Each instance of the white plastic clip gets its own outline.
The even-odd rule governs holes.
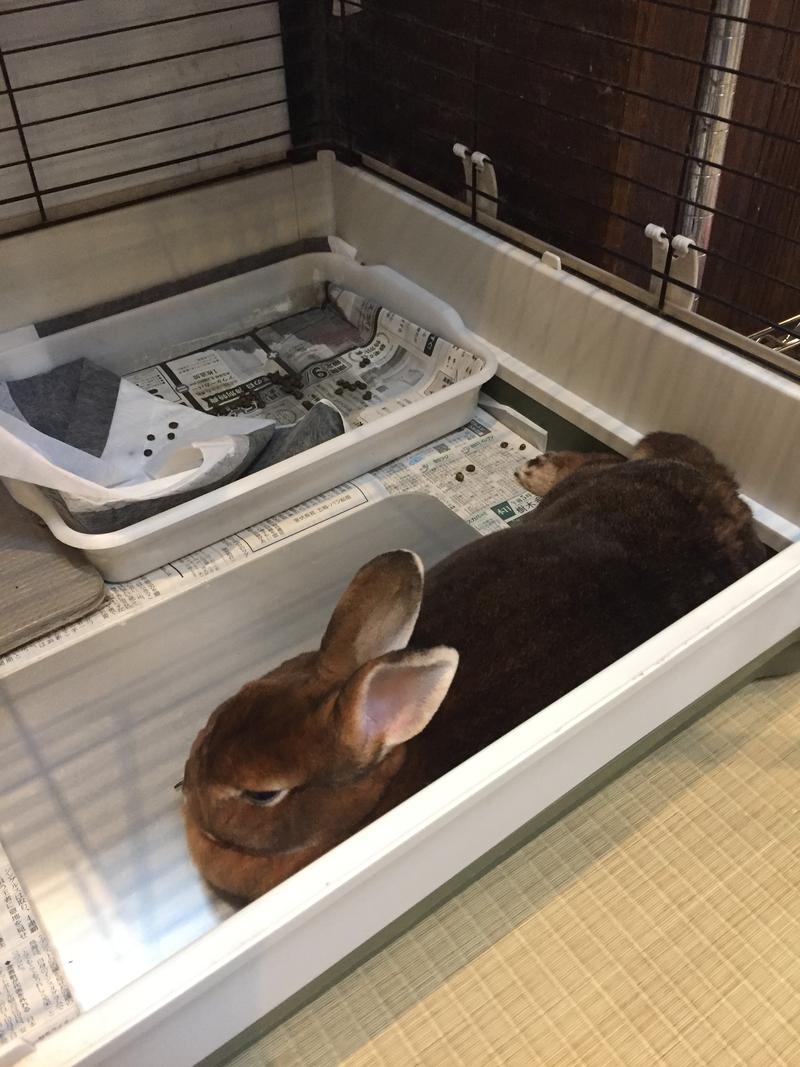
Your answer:
[[[335,235],[329,235],[328,240],[329,248],[332,253],[340,255],[344,257],[358,262],[358,255],[357,248]]]
[[[671,243],[673,254],[670,269],[670,278],[683,283],[679,286],[668,285],[665,302],[690,311],[695,309],[698,297],[697,291],[701,272],[701,253],[691,237],[680,234],[674,236]]]
[[[697,297],[696,291],[700,272],[700,253],[691,238],[684,235],[675,235],[670,242],[664,227],[650,223],[645,228],[645,236],[652,241],[652,269],[650,290],[655,296],[660,293],[670,247],[672,251],[670,259],[669,278],[682,284],[678,285],[668,284],[666,289],[664,303],[673,307],[693,310]]]
[[[475,179],[475,184],[477,187],[477,176],[473,174],[472,155],[468,147],[460,143],[453,144],[453,154],[462,161],[464,174],[465,186],[465,199],[468,207],[472,210],[473,200],[473,179]]]
[[[489,156],[479,151],[470,151],[468,147],[459,142],[453,145],[453,154],[462,160],[465,178],[465,197],[468,207],[472,209],[474,192],[484,195],[478,195],[478,217],[497,218],[498,187],[495,169]]]
[[[496,172],[492,160],[483,152],[473,152],[471,159],[476,169],[477,180],[476,178],[477,192],[481,194],[478,198],[478,214],[491,218],[496,219],[498,212],[498,186]]]
[[[646,225],[645,230],[645,236],[652,241],[658,243],[659,247],[667,248],[668,242],[666,230],[663,227],[656,224],[651,223]]]
[[[560,271],[562,268],[561,258],[555,253],[549,250],[545,250],[541,256],[541,261],[542,265],[546,266],[553,270]]]
[[[672,240],[673,255],[678,258],[682,258],[694,250],[694,243],[691,238],[684,235],[675,235]]]
[[[650,292],[656,296],[660,293],[662,282],[662,276],[665,269],[669,243],[666,230],[658,224],[651,223],[646,225],[644,232],[646,237],[652,242],[651,267]]]

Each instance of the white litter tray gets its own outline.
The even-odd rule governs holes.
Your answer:
[[[342,518],[32,665],[8,670],[0,683],[4,714],[0,722],[0,836],[59,954],[85,1013],[39,1043],[26,1061],[30,1067],[192,1065],[260,1018],[592,773],[778,641],[796,625],[800,590],[800,544],[787,550],[235,915],[204,888],[187,860],[174,784],[180,777],[189,742],[214,705],[242,682],[319,639],[332,605],[358,565],[374,554],[399,546],[415,548],[428,564],[475,534],[431,498],[406,496],[384,501]]]
[[[39,487],[4,478],[4,482],[17,501],[40,515],[58,540],[81,550],[109,581],[128,580],[293,506],[464,424],[474,409],[480,388],[497,369],[493,349],[464,326],[461,318],[447,305],[389,268],[363,267],[348,257],[332,253],[310,253],[89,324],[0,353],[0,380],[26,377],[84,356],[122,375],[238,335],[287,313],[289,296],[328,280],[369,298],[483,359],[482,369],[463,380],[322,445],[118,531],[104,534],[88,534],[71,529]]]

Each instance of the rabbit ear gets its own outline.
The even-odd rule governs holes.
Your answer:
[[[359,570],[342,596],[329,623],[321,644],[321,665],[340,678],[347,677],[364,664],[389,652],[405,648],[412,634],[421,604],[423,584],[423,565],[418,556],[408,551],[393,551],[377,557]]]
[[[337,706],[342,742],[359,761],[365,765],[379,759],[393,748],[411,739],[426,727],[446,696],[458,666],[459,658],[457,651],[446,646],[426,650],[394,652],[361,668],[342,690]]]

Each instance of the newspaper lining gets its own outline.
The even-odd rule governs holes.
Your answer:
[[[46,935],[40,926],[4,850],[0,847],[0,1050],[15,1040],[21,1039],[33,1043],[77,1016],[78,1010],[64,974]]]
[[[279,425],[293,425],[316,403],[325,399],[337,407],[352,429],[418,401],[483,369],[484,360],[412,323],[388,309],[332,284],[327,284],[325,304],[299,311],[281,320],[254,329],[247,335],[218,342],[203,350],[161,362],[126,375],[129,381],[154,395],[216,415],[258,415],[275,420]]]

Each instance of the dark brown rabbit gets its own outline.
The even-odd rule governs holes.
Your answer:
[[[395,552],[376,558],[358,572],[337,606],[318,651],[298,656],[245,687],[215,711],[193,745],[184,777],[186,827],[192,856],[209,883],[235,896],[251,900],[670,624],[760,563],[765,553],[732,477],[703,446],[681,435],[653,434],[643,439],[630,461],[599,455],[549,454],[527,463],[517,474],[522,484],[545,498],[536,510],[511,528],[469,544],[433,568],[424,584],[420,562],[412,553]]]

